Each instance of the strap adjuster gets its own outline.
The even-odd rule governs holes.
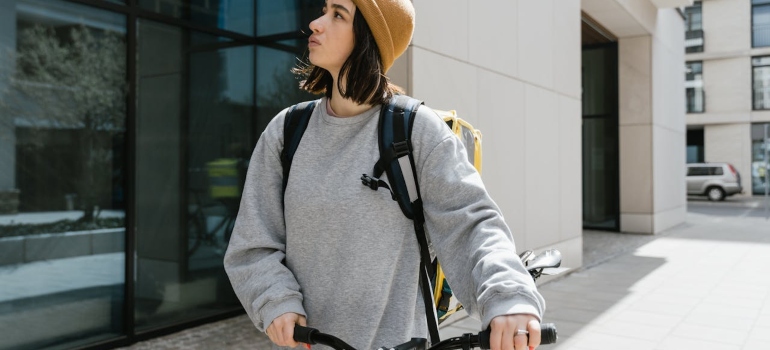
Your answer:
[[[401,157],[409,154],[409,149],[408,142],[404,140],[405,141],[395,142],[392,145],[396,158],[400,158]]]

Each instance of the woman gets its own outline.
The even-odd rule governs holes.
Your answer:
[[[308,43],[310,65],[299,71],[306,77],[301,88],[325,95],[316,106],[293,161],[287,188],[283,194],[280,156],[283,146],[283,121],[287,110],[278,114],[264,131],[253,153],[238,217],[224,262],[235,291],[253,322],[278,346],[298,347],[293,338],[294,324],[307,325],[338,336],[360,350],[400,344],[414,337],[427,338],[426,318],[418,286],[419,248],[411,221],[404,216],[387,191],[373,191],[359,183],[360,174],[368,172],[379,157],[377,127],[380,106],[399,90],[384,77],[394,60],[405,51],[411,39],[414,23],[414,10],[410,0],[327,0],[322,15],[310,24],[311,34]],[[424,207],[427,232],[455,294],[470,314],[480,318],[484,326],[492,326],[491,349],[519,350],[536,347],[540,341],[539,322],[545,303],[516,255],[511,234],[498,209],[485,190],[478,173],[467,160],[464,147],[434,112],[422,105],[417,113],[411,138]]]

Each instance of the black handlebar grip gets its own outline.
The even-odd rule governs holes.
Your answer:
[[[555,324],[551,323],[545,323],[541,325],[541,345],[550,344],[554,344],[557,340],[557,330]],[[478,338],[479,344],[482,349],[490,349],[490,340],[491,328],[490,328],[478,334]]]
[[[541,324],[541,344],[551,344],[556,343],[558,338],[557,331],[555,324],[551,323]]]
[[[294,335],[293,337],[295,341],[307,344],[313,345],[317,343],[313,339],[314,335],[320,331],[314,328],[304,327],[299,325],[295,325],[294,331]]]

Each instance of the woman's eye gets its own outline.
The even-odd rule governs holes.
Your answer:
[[[335,11],[335,18],[338,18],[342,19],[343,17],[340,13]]]

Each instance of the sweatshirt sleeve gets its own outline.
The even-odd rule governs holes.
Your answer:
[[[541,319],[545,306],[544,300],[537,290],[534,282],[518,257],[512,235],[499,209],[487,192],[482,182],[480,175],[468,160],[464,146],[435,113],[424,107],[419,110],[412,136],[416,151],[417,174],[425,212],[426,226],[433,248],[443,268],[453,292],[470,315],[481,320],[484,330],[495,316],[514,314],[531,314]]]
[[[264,332],[276,317],[289,312],[306,315],[302,303],[303,299],[299,285],[294,275],[284,264],[286,237],[282,201],[282,170],[280,155],[283,145],[283,122],[286,111],[285,109],[270,122],[258,141],[251,158],[243,191],[239,210],[232,234],[224,260],[224,266],[236,294],[247,313],[258,329]]]

